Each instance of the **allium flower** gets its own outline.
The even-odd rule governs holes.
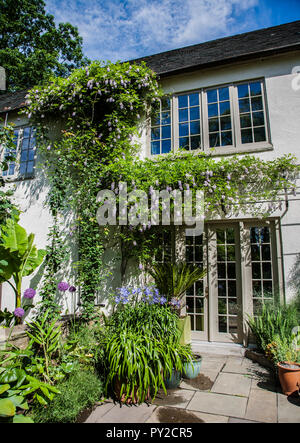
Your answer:
[[[31,299],[36,295],[36,291],[32,288],[29,288],[25,290],[24,293],[24,298]]]
[[[72,293],[76,291],[76,287],[74,286],[70,286],[68,290],[70,290],[68,291]]]
[[[19,307],[20,308],[16,308],[13,313],[15,317],[19,317],[19,318],[23,317],[25,313],[24,309]]]
[[[58,283],[57,287],[60,291],[64,291],[65,292],[68,288],[69,290],[69,284],[65,282],[62,282]]]

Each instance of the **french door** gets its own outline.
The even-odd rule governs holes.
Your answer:
[[[244,343],[247,327],[247,314],[254,315],[258,312],[262,302],[268,301],[273,302],[275,293],[283,292],[280,286],[280,267],[277,259],[278,255],[276,236],[279,224],[274,221],[266,224],[256,221],[251,222],[213,223],[207,223],[202,236],[184,236],[184,254],[186,262],[193,264],[207,271],[204,277],[193,285],[186,293],[186,311],[191,316],[192,340]]]

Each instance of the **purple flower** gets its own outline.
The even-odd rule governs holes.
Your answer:
[[[24,293],[24,298],[31,299],[36,295],[36,291],[34,289],[30,288],[29,288],[25,290]]]
[[[69,289],[69,284],[65,282],[59,282],[57,286],[58,290],[63,291],[67,291],[65,290]]]
[[[19,307],[18,309],[17,307],[14,311],[14,313],[13,311],[15,317],[19,317],[19,318],[23,317],[25,313],[24,309]]]
[[[70,290],[68,291],[72,293],[76,291],[76,287],[74,286],[70,286],[68,290]]]

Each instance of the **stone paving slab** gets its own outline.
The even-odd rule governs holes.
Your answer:
[[[214,383],[219,373],[218,371],[208,370],[206,370],[205,373],[203,372],[200,373],[200,376],[203,376],[208,379],[211,383],[211,384]],[[190,384],[189,381],[190,380],[182,379],[180,386],[180,388],[185,389],[197,391],[199,389],[193,386],[191,382]],[[201,391],[204,390],[210,390],[210,388],[206,389],[200,389]]]
[[[250,392],[251,384],[251,379],[241,374],[236,374],[224,373],[220,372],[210,392],[232,395],[248,397]]]
[[[148,405],[145,403],[138,406],[128,406],[124,405],[120,406],[119,404],[113,404],[113,407],[109,409],[108,408],[104,414],[101,410],[102,406],[100,406],[95,410],[91,422],[91,415],[86,422],[87,423],[143,423],[147,421],[154,411],[156,407],[155,405]]]
[[[201,364],[201,372],[211,371],[215,371],[220,372],[226,363],[227,359],[226,357],[217,358],[203,357]]]
[[[232,396],[223,394],[219,394],[210,392],[203,392],[197,391],[195,394],[186,409],[189,410],[202,412],[219,415],[226,416],[230,416],[240,418],[244,418],[246,411],[247,401],[248,399],[244,397]]]
[[[114,403],[111,401],[106,401],[101,405],[95,408],[88,418],[86,419],[84,423],[96,423],[105,422],[105,419],[103,422],[102,419],[111,409],[115,407]]]
[[[277,393],[278,411],[278,423],[300,423],[300,398],[294,397],[288,397],[281,393]]]
[[[174,390],[168,390],[166,396],[164,391],[160,391],[156,397],[153,401],[153,404],[160,406],[165,406],[181,408],[185,409],[193,396],[196,390],[184,389],[179,388]]]
[[[277,423],[277,403],[276,392],[268,391],[266,390],[252,389],[249,397],[247,409],[246,413],[245,418],[249,420],[264,422],[269,423]]]
[[[174,408],[170,411],[171,408],[161,406],[156,408],[156,409],[146,423],[194,423],[198,422],[203,423],[227,423],[229,418],[224,416],[209,414],[193,411],[188,411],[178,408]],[[177,421],[178,418],[181,421]]]

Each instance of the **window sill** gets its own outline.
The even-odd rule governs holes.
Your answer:
[[[31,175],[17,176],[10,177],[2,176],[2,179],[3,177],[5,183],[14,183],[23,181],[28,180],[35,179],[34,174],[29,174]]]
[[[224,156],[228,156],[238,154],[247,154],[263,152],[268,151],[273,151],[274,149],[272,143],[260,143],[255,145],[251,144],[247,144],[239,146],[233,147],[223,147],[213,148],[209,150],[204,151],[199,149],[195,150],[187,151],[180,151],[178,150],[173,153],[174,155],[180,156],[180,152],[185,154],[190,153],[194,155],[199,155],[200,153],[203,157],[210,156],[208,157],[215,156],[213,157]],[[173,154],[171,152],[167,154],[160,154],[154,155],[150,154],[151,159],[155,159],[163,158],[168,155]]]

